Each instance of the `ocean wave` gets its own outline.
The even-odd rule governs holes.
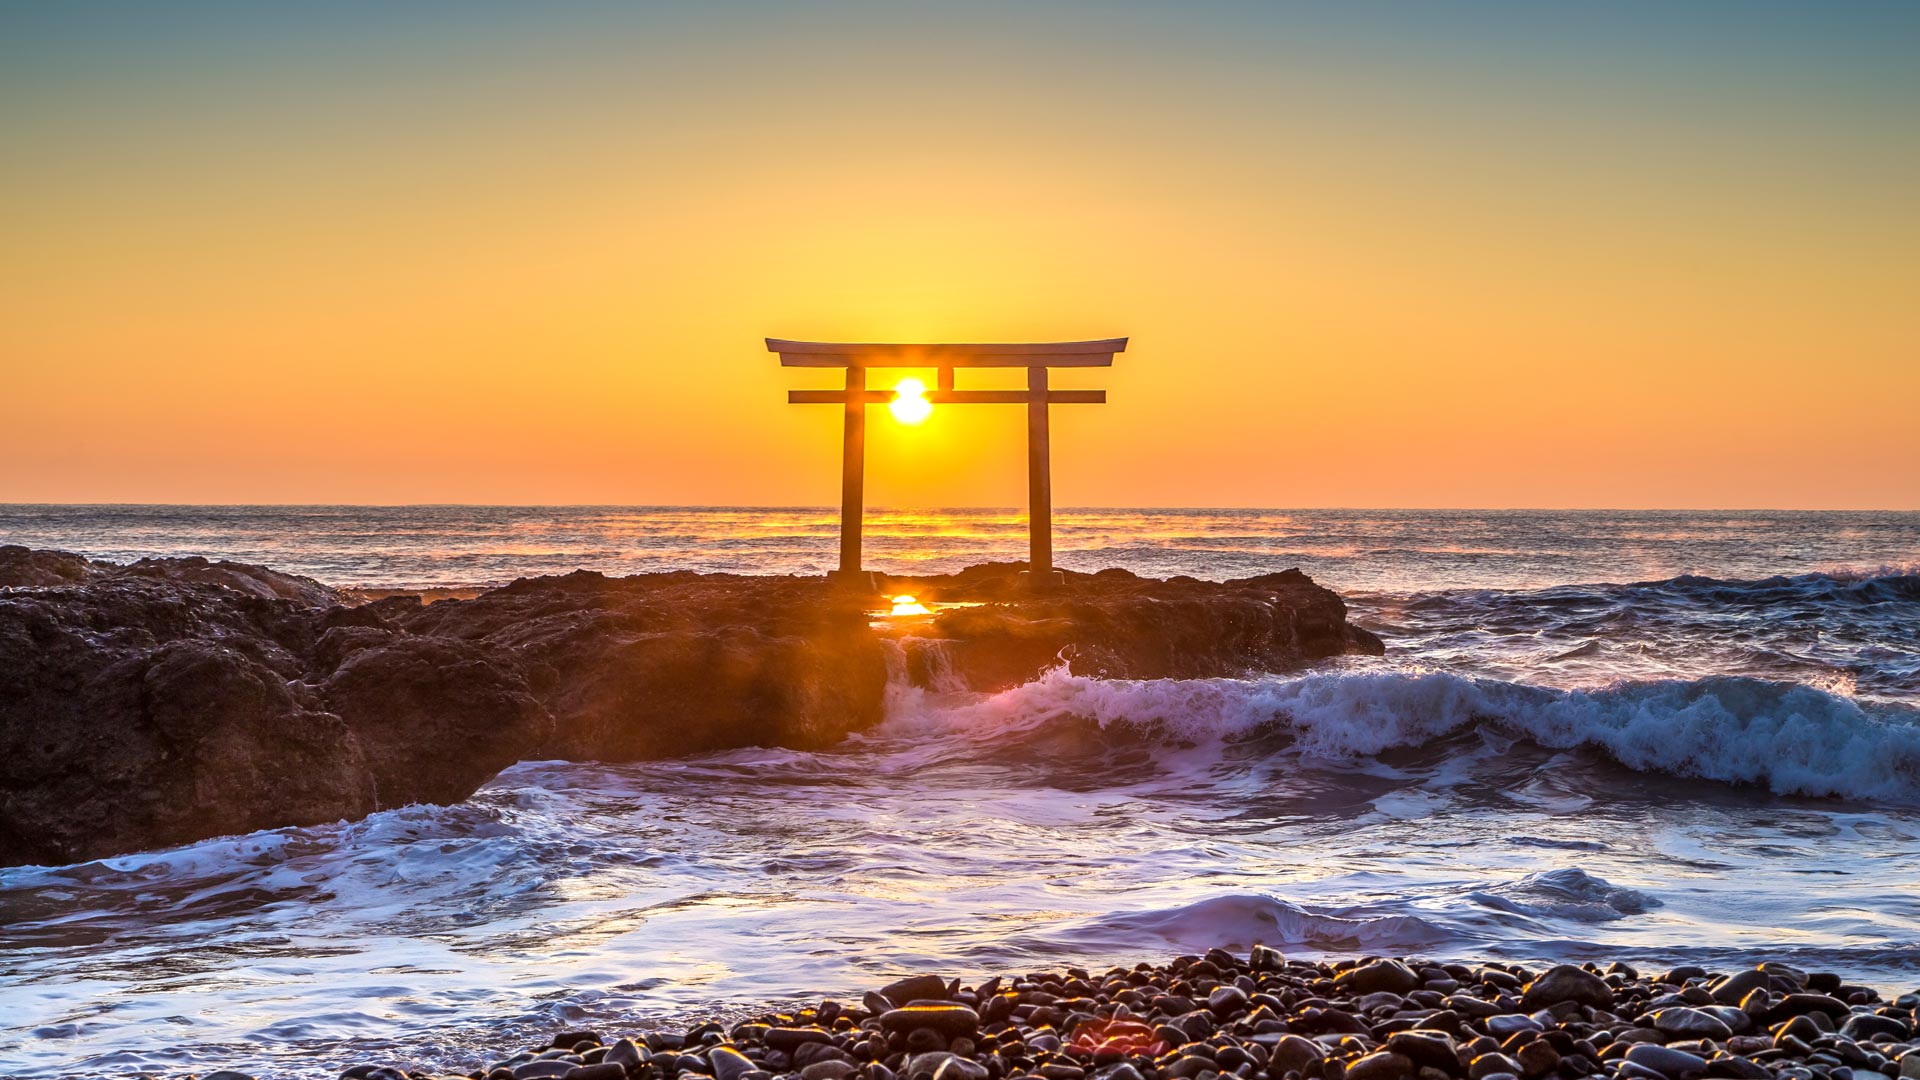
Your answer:
[[[1372,915],[1314,911],[1264,894],[1227,894],[1173,907],[1107,914],[1094,917],[1064,936],[1080,938],[1131,940],[1144,932],[1181,945],[1245,947],[1255,944],[1305,946],[1330,949],[1389,952],[1417,951],[1454,940],[1460,935],[1416,915]]]
[[[999,743],[1065,720],[1091,721],[1105,731],[1134,733],[1167,742],[1241,741],[1258,736],[1281,734],[1291,752],[1322,759],[1359,759],[1473,732],[1523,739],[1554,750],[1593,749],[1636,771],[1760,786],[1776,793],[1920,803],[1920,710],[1900,705],[1869,705],[1811,686],[1736,676],[1630,682],[1589,690],[1556,689],[1436,671],[1353,671],[1252,679],[1106,680],[1077,676],[1063,666],[1025,685],[971,704],[917,708],[888,719],[888,734],[922,736],[946,734]]]
[[[1657,898],[1633,889],[1616,886],[1577,867],[1568,867],[1529,874],[1517,880],[1468,893],[1469,899],[1488,908],[1527,917],[1560,919],[1589,923],[1608,922],[1643,913],[1663,905]]]

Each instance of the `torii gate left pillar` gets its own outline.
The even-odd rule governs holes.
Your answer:
[[[1008,344],[868,344],[805,342],[768,338],[767,348],[780,354],[782,366],[845,368],[844,390],[789,390],[789,403],[840,403],[844,408],[841,526],[839,568],[828,577],[864,588],[877,588],[875,580],[861,568],[861,533],[864,508],[864,451],[866,406],[894,402],[897,391],[868,389],[866,374],[869,368],[934,368],[939,385],[925,396],[933,404],[984,403],[1025,404],[1028,408],[1028,457],[1030,548],[1028,584],[1045,589],[1057,580],[1052,564],[1049,406],[1058,403],[1105,403],[1105,390],[1052,390],[1049,384],[1049,368],[1111,366],[1114,354],[1125,350],[1127,338],[1072,342]],[[955,369],[963,367],[1026,367],[1026,390],[956,390]]]

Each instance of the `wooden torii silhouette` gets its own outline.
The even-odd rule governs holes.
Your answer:
[[[1028,460],[1030,544],[1028,583],[1035,588],[1045,588],[1057,580],[1052,565],[1049,410],[1051,404],[1106,403],[1106,390],[1049,390],[1050,367],[1107,367],[1128,342],[1123,338],[1071,342],[980,344],[869,344],[809,342],[767,338],[767,350],[779,354],[783,367],[844,368],[844,390],[789,390],[789,402],[844,404],[841,524],[839,567],[828,578],[864,588],[874,588],[874,578],[861,570],[861,539],[864,504],[864,446],[866,406],[892,404],[898,392],[866,388],[869,368],[934,368],[938,385],[924,395],[933,404],[1026,404],[1028,408]],[[963,390],[954,388],[956,368],[1025,367],[1029,376],[1026,390]]]

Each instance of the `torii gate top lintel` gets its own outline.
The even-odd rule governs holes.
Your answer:
[[[1114,354],[1126,350],[1127,337],[1084,341],[1037,343],[950,343],[936,344],[808,342],[766,338],[767,350],[780,354],[783,367],[1076,367],[1111,366]]]
[[[845,369],[844,390],[789,390],[789,403],[835,403],[844,405],[841,547],[838,572],[828,576],[851,582],[872,581],[859,569],[863,507],[865,406],[893,402],[896,391],[867,389],[865,372],[870,368],[934,368],[938,374],[938,387],[924,394],[929,403],[1019,403],[1028,405],[1030,555],[1028,579],[1033,588],[1043,588],[1052,583],[1049,405],[1105,403],[1105,390],[1051,390],[1047,371],[1054,367],[1111,367],[1114,355],[1126,349],[1127,337],[1083,341],[1032,343],[835,343],[766,338],[767,349],[780,355],[782,366]],[[1027,368],[1029,384],[1025,390],[959,390],[954,385],[955,368]]]

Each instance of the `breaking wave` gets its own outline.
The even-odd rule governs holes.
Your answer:
[[[1442,672],[1354,671],[1250,679],[1110,680],[1087,678],[1058,667],[1033,682],[977,702],[946,707],[921,707],[889,719],[886,731],[895,734],[949,734],[1001,742],[1063,722],[1090,721],[1111,736],[1132,733],[1172,743],[1235,742],[1276,737],[1285,751],[1320,759],[1361,759],[1469,733],[1523,740],[1555,750],[1594,749],[1635,771],[1759,786],[1778,793],[1920,804],[1920,710],[1902,704],[1866,704],[1816,687],[1737,676],[1621,683],[1600,689],[1564,690]]]

